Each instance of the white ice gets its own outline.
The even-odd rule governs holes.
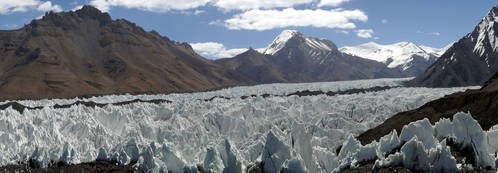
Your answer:
[[[101,108],[93,108],[82,106],[73,106],[69,108],[57,109],[47,106],[40,110],[26,110],[22,114],[10,108],[0,111],[0,165],[6,165],[31,158],[44,167],[52,160],[73,163],[89,162],[106,157],[121,164],[128,164],[135,161],[140,161],[137,169],[158,171],[165,170],[176,172],[202,165],[207,170],[245,170],[248,164],[274,157],[274,155],[265,156],[262,152],[266,150],[278,154],[278,161],[273,162],[276,169],[301,167],[308,172],[330,172],[340,164],[341,160],[334,154],[337,147],[351,134],[356,135],[379,124],[396,113],[416,108],[429,101],[467,88],[396,88],[383,91],[357,94],[329,96],[324,95],[300,97],[296,96],[284,97],[251,97],[243,100],[239,96],[265,93],[278,94],[291,93],[303,89],[333,91],[355,88],[367,88],[373,86],[398,85],[403,79],[389,79],[305,84],[277,84],[235,88],[203,93],[162,95],[122,96],[108,96],[89,98],[103,102],[125,101],[140,98],[147,100],[161,98],[172,100],[172,103],[136,103],[119,106],[111,105]],[[378,146],[369,145],[360,147],[358,159],[367,159],[376,155]],[[71,103],[77,99],[62,100],[24,101],[30,105],[51,105],[63,103]],[[215,99],[211,101],[198,100],[218,95],[226,96],[233,99]]]

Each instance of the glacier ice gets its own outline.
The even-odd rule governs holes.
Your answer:
[[[18,102],[31,106],[45,106],[38,110],[27,110],[21,113],[11,108],[0,110],[0,165],[5,165],[29,159],[41,167],[47,166],[52,161],[60,161],[71,164],[105,159],[123,165],[140,161],[136,169],[175,172],[194,172],[199,165],[207,170],[233,172],[231,170],[245,172],[252,163],[263,163],[268,159],[279,155],[277,161],[270,162],[274,165],[273,171],[300,167],[309,172],[330,172],[345,161],[333,152],[351,135],[356,135],[377,125],[398,112],[416,108],[429,101],[468,88],[395,88],[382,91],[333,96],[319,95],[314,96],[264,97],[258,96],[265,93],[283,95],[302,90],[336,91],[354,88],[368,88],[374,86],[397,86],[407,79],[379,79],[372,80],[300,84],[275,84],[250,87],[239,87],[210,92],[162,95],[114,95],[81,99],[27,100]],[[387,154],[389,149],[397,146],[399,140],[396,134],[384,143],[359,146],[357,157],[358,161],[374,159],[380,153]],[[143,100],[162,99],[172,100],[172,103],[135,103],[124,105],[111,105],[95,108],[76,105],[61,109],[54,109],[52,105],[72,103],[79,100],[109,103],[133,100],[138,98]],[[209,101],[203,100],[214,96],[224,96],[232,99],[216,99]],[[243,100],[239,96],[258,95]]]
[[[401,152],[403,156],[403,160],[402,162],[405,167],[410,169],[414,171],[420,171],[424,172],[428,171],[429,164],[428,159],[428,157],[426,151],[426,144],[422,141],[417,138],[419,136],[414,136],[414,137],[404,144],[401,149]]]
[[[163,144],[161,148],[162,149],[158,149],[158,154],[155,156],[163,163],[159,165],[163,165],[166,166],[168,171],[176,173],[181,172],[185,169],[185,163],[180,157],[179,158],[175,152],[174,154],[173,148],[166,144]]]
[[[360,142],[354,137],[355,136],[349,135],[349,137],[345,140],[339,153],[338,156],[341,159],[348,158],[352,158],[354,155],[355,154],[359,152],[361,146]]]
[[[335,168],[339,166],[339,160],[335,154],[336,153],[334,153],[327,149],[319,147],[315,147],[314,149],[313,147],[313,154],[315,158],[316,162],[318,166],[319,172],[332,172]]]
[[[451,154],[450,148],[446,145],[446,140],[443,140],[442,142],[438,144],[435,148],[431,148],[428,154],[429,163],[433,164],[432,165],[429,169],[433,172],[457,172],[458,170],[456,160]]]
[[[300,159],[295,159],[297,158],[289,160],[285,168],[280,172],[287,173],[307,173],[309,172],[303,164],[304,161]]]
[[[226,139],[223,146],[222,144],[222,148],[220,154],[222,160],[225,168],[224,168],[222,172],[225,173],[242,173],[242,167],[241,162],[236,158],[240,158],[232,147],[229,141],[227,140]]]
[[[393,130],[391,133],[379,139],[378,148],[376,149],[376,153],[378,158],[383,158],[388,154],[395,149],[395,148],[400,147],[401,143],[396,130]]]
[[[228,98],[240,98],[241,96],[258,95],[268,94],[277,95],[285,95],[299,91],[309,90],[312,91],[321,91],[326,92],[330,91],[334,92],[343,90],[353,89],[370,88],[378,86],[400,86],[405,82],[414,78],[395,78],[387,79],[377,79],[357,80],[347,81],[325,82],[306,83],[284,84],[265,84],[253,86],[242,86],[229,88],[207,92],[185,93],[162,94],[150,95],[132,95],[128,94],[118,95],[95,96],[88,98],[58,99],[23,100],[12,100],[0,101],[0,104],[4,104],[13,101],[15,101],[23,105],[33,107],[44,106],[65,105],[74,103],[78,101],[102,103],[100,104],[114,103],[128,101],[137,99],[144,100],[150,100],[159,99],[175,101],[190,101],[198,99],[208,99],[218,96],[218,97],[222,96]]]
[[[472,118],[469,114],[460,112],[454,115],[452,126],[453,132],[450,134],[446,134],[447,138],[454,139],[456,144],[459,144],[461,149],[468,147],[472,149],[476,156],[475,161],[477,166],[484,167],[495,167],[495,160],[492,154],[496,151],[490,152],[487,133],[483,130],[477,121]]]
[[[434,131],[433,127],[427,118],[422,119],[424,120],[420,120],[415,123],[411,123],[403,127],[400,135],[400,139],[402,142],[406,142],[412,140],[413,137],[417,137],[417,141],[423,142],[421,143],[424,144],[425,148],[433,148],[436,144],[436,140],[434,137]]]
[[[291,155],[289,146],[284,143],[281,138],[277,137],[276,132],[274,131],[270,131],[267,136],[266,141],[266,143],[264,149],[262,153],[262,157],[263,171],[266,173],[279,173],[283,167],[286,161],[291,159]]]
[[[101,147],[99,150],[96,160],[97,161],[109,161],[108,155],[106,149]]]
[[[432,172],[457,172],[459,168],[457,162],[450,149],[451,146],[456,151],[461,151],[470,148],[471,157],[466,159],[473,159],[474,165],[477,169],[487,169],[496,167],[496,158],[492,156],[497,152],[495,143],[488,141],[494,138],[495,130],[483,131],[479,124],[474,120],[470,114],[461,112],[455,114],[452,121],[448,119],[442,119],[434,125],[431,125],[427,119],[417,121],[404,126],[403,131],[400,137],[404,142],[406,138],[411,138],[403,144],[400,151],[390,155],[385,158],[379,158],[375,163],[374,169],[378,169],[386,167],[391,167],[402,166],[413,171]],[[381,144],[390,142],[389,138],[394,138],[392,133],[380,139]],[[446,143],[449,139],[453,144]],[[458,163],[462,165],[466,163]]]

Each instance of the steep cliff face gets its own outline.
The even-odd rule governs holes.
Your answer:
[[[421,75],[411,81],[411,85],[417,86],[438,87],[468,86],[477,85],[481,85],[495,73],[498,71],[498,6],[494,6],[489,12],[474,29],[474,31],[468,34],[457,42],[451,47],[431,66]]]
[[[33,21],[19,30],[7,31],[0,31],[0,99],[13,99],[58,98],[88,95],[119,93],[146,93],[195,91],[218,88],[225,86],[247,84],[245,78],[230,70],[226,70],[196,54],[188,44],[175,42],[154,32],[147,32],[133,23],[121,19],[113,21],[107,13],[103,13],[91,6],[85,6],[76,12],[48,13],[41,19]]]

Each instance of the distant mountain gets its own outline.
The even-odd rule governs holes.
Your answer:
[[[154,32],[147,32],[133,23],[122,19],[112,20],[110,16],[91,6],[85,6],[81,9],[73,12],[48,13],[39,20],[34,20],[29,24],[18,30],[0,31],[0,99],[14,99],[63,98],[87,95],[122,93],[154,93],[196,91],[234,85],[251,84],[249,80],[235,72],[221,68],[216,64],[197,55],[188,44],[175,42]]]
[[[367,43],[355,46],[348,46],[340,48],[341,51],[347,53],[369,59],[384,63],[390,68],[397,68],[401,70],[405,75],[412,76],[416,76],[422,74],[428,67],[434,63],[439,56],[445,51],[445,48],[439,49],[421,45],[419,46],[413,43],[408,42],[404,42],[396,43],[388,45],[384,45],[378,44],[374,42]]]
[[[419,45],[420,49],[421,48],[428,53],[436,56],[439,57],[451,47],[454,43],[454,42],[451,43],[442,48],[435,48],[428,46],[423,45]]]
[[[323,56],[329,52],[337,49],[336,45],[329,40],[321,39],[310,37],[304,35],[298,31],[294,30],[283,30],[273,41],[266,49],[263,53],[267,55],[277,56],[280,52],[282,50],[289,47],[288,43],[291,41],[297,41],[297,43],[301,45],[298,46],[305,46],[304,49],[310,53],[312,53],[312,60],[319,56]]]
[[[467,86],[474,85],[481,85],[495,73],[498,71],[498,6],[494,6],[475,28],[472,32],[468,34],[450,47],[441,57],[421,75],[409,83],[415,86],[440,87]]]
[[[278,70],[279,68],[272,62],[270,58],[268,58],[263,54],[251,48],[249,50],[233,58],[227,58],[218,60],[215,62],[229,69],[234,70],[245,76],[249,79],[253,81],[257,81],[259,83],[272,83],[287,82],[284,78],[282,73]]]
[[[218,60],[216,62],[221,65],[249,76],[249,78],[254,79],[261,83],[272,82],[305,82],[328,81],[363,79],[375,78],[398,77],[402,76],[399,70],[387,68],[385,64],[375,61],[358,57],[344,53],[338,50],[337,46],[329,40],[319,39],[307,36],[295,30],[284,30],[281,34],[276,37],[263,53],[251,50],[233,58]]]

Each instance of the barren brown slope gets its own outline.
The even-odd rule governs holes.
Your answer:
[[[183,92],[213,89],[225,86],[247,84],[246,80],[237,73],[221,68],[212,62],[197,55],[188,44],[175,42],[154,32],[147,32],[134,24],[125,20],[112,20],[108,13],[103,13],[91,6],[85,6],[76,12],[48,13],[40,20],[35,20],[21,29],[13,31],[0,31],[0,99],[15,99],[64,98],[85,95],[93,95],[117,93],[150,93]]]
[[[488,129],[494,125],[498,124],[498,72],[479,90],[471,90],[446,96],[440,99],[430,102],[415,110],[400,113],[388,119],[380,125],[361,134],[358,138],[363,144],[369,143],[374,140],[377,140],[395,129],[400,132],[403,126],[411,122],[426,118],[427,118],[433,123],[442,118],[452,118],[453,115],[458,112],[470,112],[483,128],[484,129]]]
[[[260,53],[255,50],[251,48],[247,51],[243,53],[232,58],[228,58],[216,60],[215,62],[220,65],[224,67],[238,72],[249,78],[253,81],[260,83],[279,83],[287,81],[283,78],[283,74],[279,71],[277,66],[272,63],[264,54]]]

